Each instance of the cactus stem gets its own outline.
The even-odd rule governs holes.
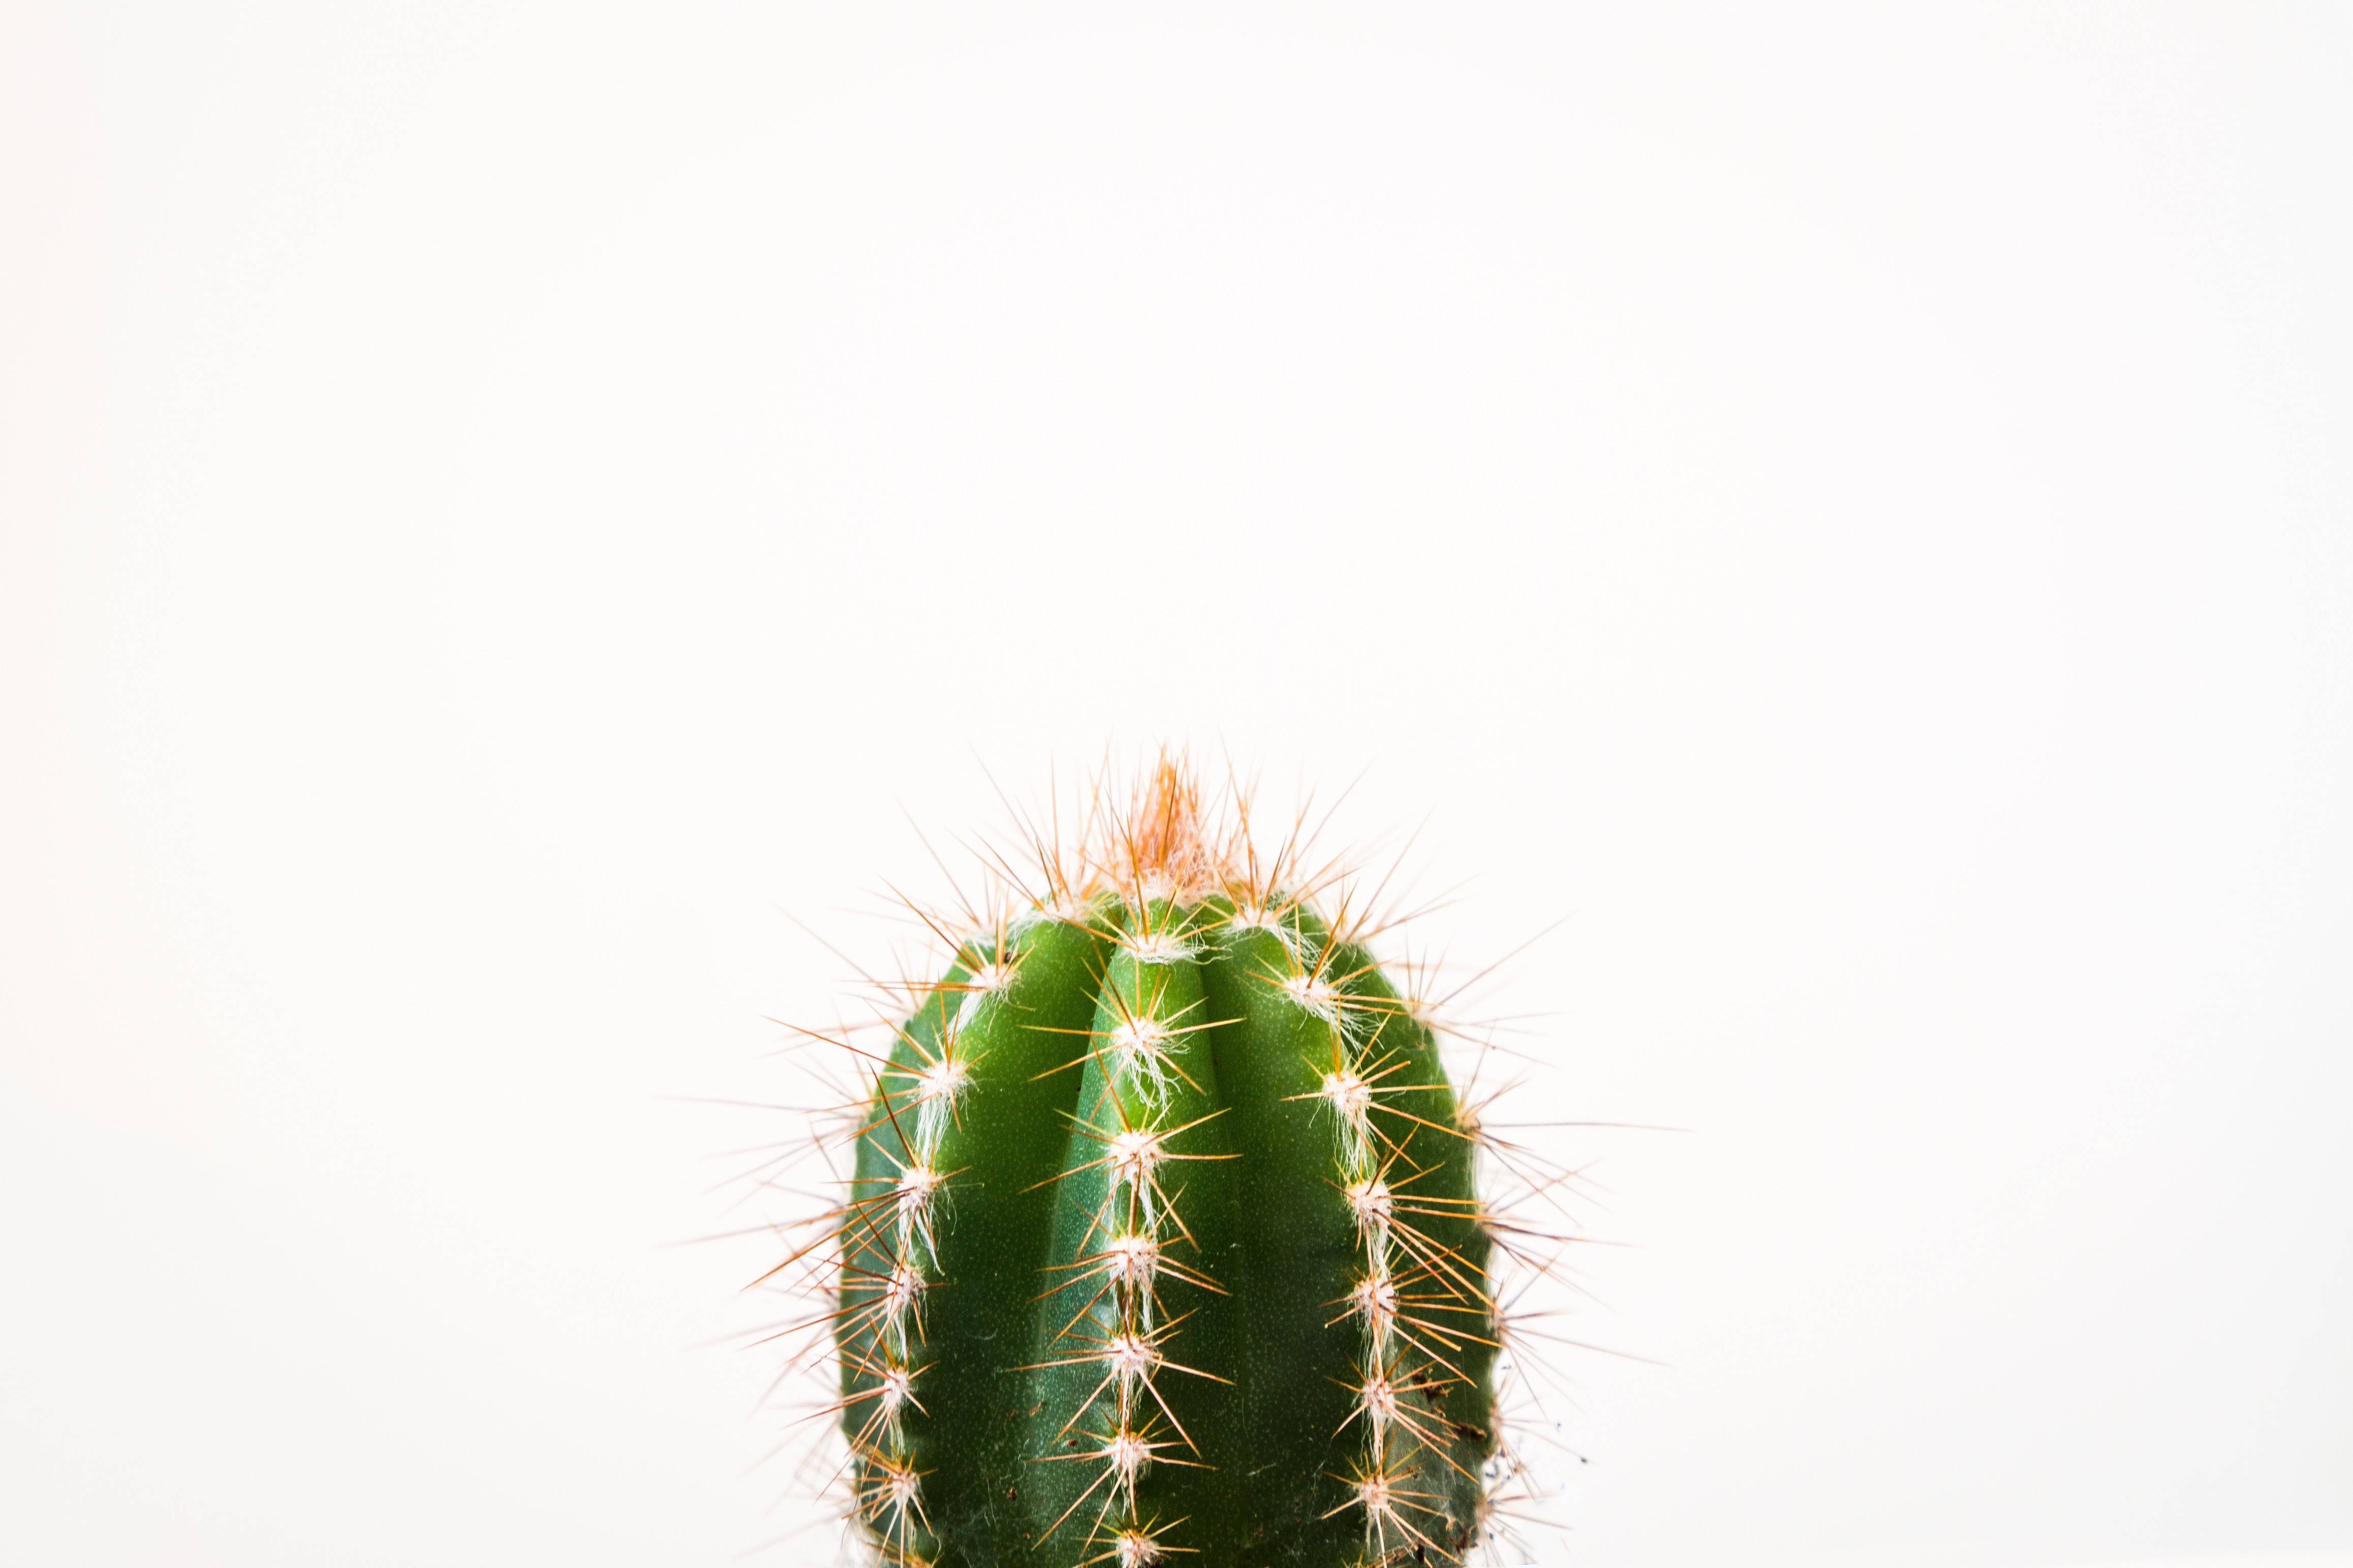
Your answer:
[[[1417,964],[1382,966],[1366,945],[1398,923],[1387,877],[1366,896],[1353,867],[1314,847],[1325,819],[1302,807],[1268,854],[1251,840],[1249,791],[1235,784],[1210,821],[1189,771],[1166,754],[1132,795],[1096,777],[1077,817],[1015,818],[1034,861],[983,846],[987,901],[914,913],[947,960],[931,981],[881,985],[889,1011],[832,1036],[866,1091],[832,1112],[855,1158],[845,1199],[807,1222],[822,1233],[754,1283],[828,1292],[831,1310],[784,1331],[831,1331],[830,1427],[850,1450],[842,1472],[866,1548],[890,1568],[1165,1568],[1180,1562],[1461,1565],[1473,1541],[1507,1539],[1498,1509],[1525,1474],[1498,1400],[1535,1395],[1515,1352],[1533,1327],[1500,1305],[1495,1266],[1546,1271],[1570,1238],[1528,1226],[1481,1182],[1500,1173],[1514,1205],[1575,1179],[1500,1136],[1470,1089],[1494,1045],[1494,1023],[1451,1016],[1465,987],[1437,984]],[[1446,1066],[1458,1040],[1476,1054],[1459,1096]],[[769,1190],[789,1157],[777,1155],[758,1174]]]

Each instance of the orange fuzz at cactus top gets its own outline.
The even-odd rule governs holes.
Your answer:
[[[884,1563],[1006,1568],[1454,1563],[1501,1542],[1504,1494],[1523,1483],[1498,1413],[1497,1383],[1512,1373],[1494,1270],[1539,1261],[1480,1186],[1488,1167],[1514,1163],[1449,1081],[1437,1013],[1367,952],[1395,922],[1352,911],[1340,868],[1307,864],[1301,829],[1263,857],[1250,839],[1248,796],[1230,795],[1212,823],[1187,768],[1164,756],[1132,795],[1098,787],[1075,845],[1030,832],[1029,876],[994,858],[1002,907],[931,922],[950,952],[943,974],[906,987],[872,1040],[828,1037],[860,1065],[855,1116],[839,1147],[848,1192],[777,1274],[795,1273],[826,1302],[831,1399],[848,1453],[837,1460],[859,1536]]]

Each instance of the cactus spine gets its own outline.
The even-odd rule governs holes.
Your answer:
[[[1100,812],[1074,861],[1041,842],[1041,876],[1008,915],[950,936],[953,962],[868,1050],[849,1197],[829,1221],[839,1420],[857,1520],[884,1563],[980,1568],[1458,1563],[1482,1533],[1498,1451],[1492,1226],[1475,1186],[1478,1137],[1440,1063],[1434,1031],[1366,952],[1365,922],[1313,907],[1323,879],[1299,864],[1295,844],[1262,863],[1240,824],[1212,836],[1189,775],[1166,757],[1126,810]]]

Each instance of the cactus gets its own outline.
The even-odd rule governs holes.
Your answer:
[[[825,1272],[844,1476],[862,1537],[884,1563],[981,1567],[1455,1563],[1490,1530],[1494,1479],[1506,1470],[1493,1388],[1501,1330],[1490,1276],[1500,1232],[1476,1185],[1482,1134],[1447,1077],[1426,1011],[1366,952],[1372,921],[1315,905],[1333,879],[1304,866],[1297,835],[1270,858],[1251,846],[1246,801],[1232,826],[1212,831],[1188,771],[1165,756],[1123,810],[1100,807],[1075,853],[1038,837],[1039,869],[1001,914],[941,931],[952,958],[938,979],[913,986],[884,1044],[841,1042],[863,1066],[848,1192],[807,1258]]]

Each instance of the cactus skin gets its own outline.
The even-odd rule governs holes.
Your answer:
[[[1490,1240],[1474,1186],[1474,1151],[1429,1028],[1361,947],[1252,867],[1201,847],[1188,783],[1167,765],[1124,826],[1124,862],[956,946],[953,963],[897,1030],[886,1064],[874,1055],[849,1199],[839,1218],[838,1368],[855,1509],[883,1562],[977,1568],[1153,1563],[1329,1565],[1460,1561],[1485,1521],[1482,1469],[1496,1448]]]

